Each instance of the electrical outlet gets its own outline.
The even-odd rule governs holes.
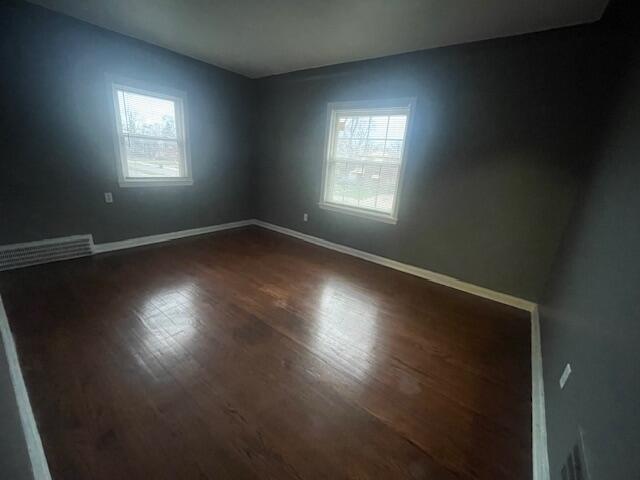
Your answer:
[[[560,388],[563,389],[572,371],[571,367],[569,363],[567,363],[559,380]]]
[[[308,222],[308,215],[309,214],[305,213],[303,215],[303,220],[304,222]]]
[[[113,196],[111,192],[105,192],[104,195],[105,203],[109,203],[107,204],[113,203]]]

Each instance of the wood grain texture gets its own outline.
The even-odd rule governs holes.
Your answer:
[[[192,478],[230,479],[259,478],[288,479],[531,479],[530,323],[529,314],[255,227],[0,274],[0,286],[53,477],[57,479]]]

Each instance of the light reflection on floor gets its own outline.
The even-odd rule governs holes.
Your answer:
[[[158,353],[162,353],[167,350],[176,350],[176,344],[180,344],[182,348],[186,347],[196,334],[198,317],[195,300],[195,285],[191,283],[185,283],[171,288],[164,288],[147,295],[139,309],[138,315],[145,328],[144,341],[147,347]]]
[[[313,341],[316,351],[331,358],[338,358],[343,365],[348,365],[349,373],[359,380],[364,380],[368,375],[375,361],[374,356],[377,334],[377,327],[378,307],[376,301],[364,292],[355,289],[347,283],[331,278],[323,287],[319,297],[317,315],[315,321],[316,329]]]

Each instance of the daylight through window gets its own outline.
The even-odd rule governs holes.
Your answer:
[[[330,106],[330,123],[323,193],[321,205],[326,208],[345,211],[395,223],[407,128],[411,107],[405,101],[404,105],[384,108],[342,108],[338,105]]]
[[[182,98],[142,90],[114,84],[113,91],[116,114],[116,126],[118,138],[120,184],[124,186],[138,185],[179,184],[192,184],[185,137],[184,106]]]

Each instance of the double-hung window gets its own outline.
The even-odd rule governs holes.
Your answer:
[[[329,105],[328,135],[323,180],[322,196],[320,206],[327,209],[363,216],[391,223],[396,223],[408,128],[414,99],[404,99],[381,102],[335,103]]]
[[[159,91],[151,91],[115,82],[111,84],[115,114],[116,143],[118,176],[120,185],[125,187],[134,186],[188,185],[193,184],[189,154],[185,117],[185,100],[183,94],[169,94]]]

